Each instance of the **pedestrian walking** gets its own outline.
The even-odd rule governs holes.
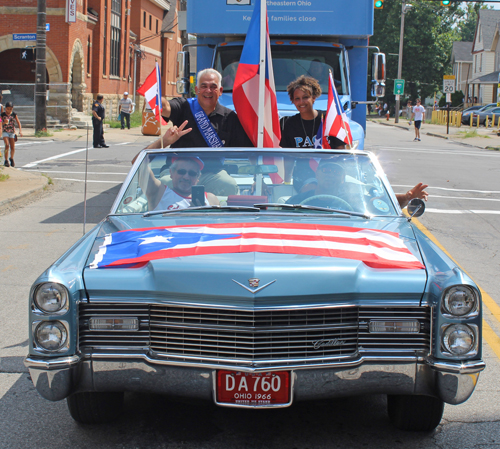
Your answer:
[[[2,135],[5,146],[4,158],[5,160],[4,165],[7,167],[15,167],[14,157],[15,153],[15,142],[17,141],[16,128],[16,122],[19,129],[19,136],[22,137],[22,133],[21,124],[17,115],[13,110],[13,103],[8,101],[5,105],[5,110],[1,113],[2,127]],[[9,149],[10,151],[10,158],[9,155]]]
[[[407,105],[406,111],[406,115],[408,122],[409,126],[413,125],[412,124],[412,107],[411,100],[408,100]]]
[[[422,121],[425,119],[425,108],[421,105],[421,101],[422,100],[418,99],[416,101],[416,105],[413,109],[412,117],[414,121],[415,134],[415,138],[414,141],[420,141],[420,129]]]
[[[103,128],[103,123],[105,116],[105,109],[102,103],[103,99],[103,95],[99,94],[96,100],[93,104],[92,111],[93,119],[92,117],[93,129],[93,148],[108,148],[109,146],[105,144]]]
[[[127,128],[130,129],[130,114],[132,113],[133,105],[132,100],[128,97],[129,93],[124,91],[123,98],[119,102],[118,112],[119,112],[121,124],[121,129],[123,130],[125,126],[126,121]]]

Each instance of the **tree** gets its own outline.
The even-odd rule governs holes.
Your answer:
[[[480,9],[493,9],[493,6],[485,5],[481,3],[467,3],[465,8],[463,11],[463,16],[461,22],[458,26],[459,34],[460,32],[461,41],[468,42],[472,42],[474,39],[475,33],[478,17],[478,13]]]
[[[453,41],[460,40],[460,33],[457,25],[464,19],[464,9],[456,1],[447,7],[442,7],[439,2],[435,2],[423,0],[411,0],[413,8],[406,13],[405,20],[404,40],[402,70],[402,78],[406,80],[405,95],[409,95],[413,102],[418,97],[425,98],[440,90],[442,86],[443,75],[451,72],[450,60]],[[385,2],[383,10],[375,11],[374,34],[370,41],[370,45],[375,45],[387,54],[387,78],[386,101],[394,100],[393,91],[394,80],[398,76],[398,57],[390,54],[399,54],[399,44],[401,17],[401,2],[397,1]]]

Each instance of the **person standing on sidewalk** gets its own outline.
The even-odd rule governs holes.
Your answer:
[[[121,125],[121,129],[123,130],[125,126],[125,120],[129,130],[130,128],[130,115],[132,111],[133,105],[132,100],[128,96],[129,92],[124,92],[123,97],[119,102],[118,111],[120,115]]]
[[[412,109],[411,100],[408,100],[407,105],[406,111],[406,115],[408,122],[409,126],[411,126],[412,122]]]
[[[15,167],[14,157],[15,151],[15,144],[17,137],[15,127],[15,121],[19,129],[19,136],[22,137],[22,133],[21,124],[17,115],[13,110],[13,103],[8,101],[5,105],[5,111],[1,113],[2,127],[2,135],[5,145],[5,151],[4,156],[5,160],[4,165],[7,167]],[[10,159],[9,156],[9,147],[10,149]]]
[[[421,105],[421,101],[422,100],[418,99],[416,101],[416,105],[413,109],[412,117],[414,121],[415,134],[415,138],[414,141],[420,141],[420,129],[422,121],[425,119],[425,108]]]
[[[103,121],[105,117],[105,109],[102,103],[103,99],[103,95],[99,94],[96,100],[93,104],[92,111],[93,119],[92,117],[93,129],[93,148],[108,148],[109,146],[105,144],[103,128]]]

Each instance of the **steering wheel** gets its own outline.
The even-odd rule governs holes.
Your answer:
[[[306,199],[299,203],[301,205],[306,205],[336,209],[349,211],[353,211],[352,206],[346,201],[336,196],[324,194],[319,195],[315,195]]]

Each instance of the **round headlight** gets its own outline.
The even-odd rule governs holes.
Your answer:
[[[38,325],[35,331],[35,337],[37,345],[42,348],[49,351],[56,351],[63,347],[66,343],[68,338],[68,334],[65,326],[60,321],[44,321]]]
[[[38,308],[44,312],[49,313],[55,313],[67,307],[68,301],[68,293],[65,287],[59,283],[47,282],[49,283],[44,283],[37,287],[34,298],[35,303]]]
[[[461,356],[466,354],[474,348],[476,337],[474,331],[469,326],[460,324],[454,324],[447,327],[443,334],[443,344],[447,351],[454,355]]]
[[[461,317],[469,314],[477,309],[478,299],[474,290],[466,286],[456,286],[449,289],[444,296],[443,306],[446,312],[452,315]]]

